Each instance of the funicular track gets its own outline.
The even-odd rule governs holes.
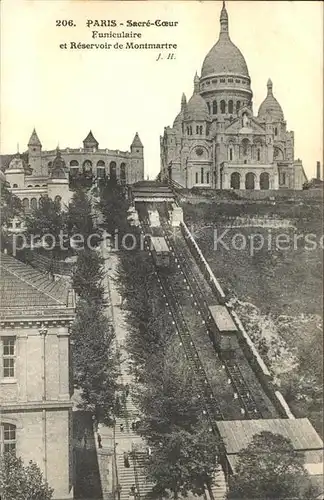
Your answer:
[[[157,267],[154,262],[155,269],[155,273],[166,298],[168,306],[174,322],[175,327],[179,335],[189,365],[193,371],[202,406],[204,408],[203,412],[208,419],[208,421],[214,433],[218,434],[218,430],[216,424],[216,420],[223,420],[224,416],[217,401],[198,353],[190,334],[189,329],[182,310],[182,307],[177,298],[172,285],[171,280],[166,277]],[[141,227],[144,234],[152,234],[151,228],[147,221],[141,220]]]
[[[160,212],[160,220],[164,235],[170,249],[173,253],[176,260],[187,282],[191,292],[198,306],[199,311],[207,326],[210,319],[210,315],[207,300],[206,302],[205,294],[189,261],[185,254],[182,246],[186,244],[179,239],[169,237],[172,233],[172,229],[169,224],[165,215]],[[254,419],[263,418],[262,413],[251,393],[238,364],[234,359],[220,359],[224,366],[228,376],[231,380],[236,393],[240,401],[245,413],[245,417]],[[210,337],[212,335],[210,331]]]

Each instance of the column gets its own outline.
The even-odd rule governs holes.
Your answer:
[[[257,171],[255,174],[255,190],[260,190],[260,175]]]
[[[241,190],[245,190],[245,172],[241,173],[240,174],[240,188]]]
[[[58,340],[59,362],[58,368],[59,372],[59,399],[69,399],[69,336],[67,327],[61,327],[58,331],[57,336]]]

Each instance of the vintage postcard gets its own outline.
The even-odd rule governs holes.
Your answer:
[[[78,0],[1,0],[1,126],[0,177],[1,192],[0,399],[0,500],[139,500],[150,499],[261,500],[323,499],[323,36],[323,3],[314,1]]]

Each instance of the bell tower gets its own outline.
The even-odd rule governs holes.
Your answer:
[[[29,165],[32,170],[32,177],[40,177],[43,175],[41,158],[42,146],[35,129],[34,129],[28,143],[28,161]]]

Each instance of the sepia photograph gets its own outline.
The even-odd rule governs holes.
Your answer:
[[[323,3],[319,1],[229,0],[1,0],[0,117],[0,208],[0,500],[324,500],[323,395],[323,174]]]

